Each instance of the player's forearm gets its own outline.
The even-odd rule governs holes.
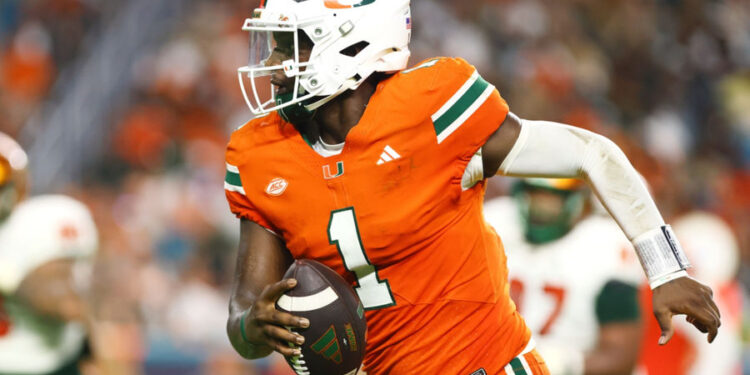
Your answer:
[[[513,176],[531,176],[585,179],[631,241],[647,231],[665,224],[639,175],[618,146],[605,137],[583,129],[552,122],[522,120],[521,132],[515,145],[500,167],[500,173]]]
[[[242,332],[247,329],[247,323],[243,318],[248,310],[242,306],[251,306],[251,303],[247,304],[240,304],[233,298],[230,304],[230,312],[227,324],[227,332],[231,343],[235,350],[243,357],[247,359],[255,359],[267,356],[274,350],[270,347],[262,344],[254,344],[246,340],[247,335]]]
[[[560,177],[568,178],[575,177],[585,179],[611,215],[634,245],[653,289],[654,288],[677,277],[687,276],[685,270],[689,264],[670,228],[664,221],[640,176],[619,147],[607,138],[583,129],[551,122],[522,120],[522,126],[517,141],[500,166],[500,173],[513,176]]]

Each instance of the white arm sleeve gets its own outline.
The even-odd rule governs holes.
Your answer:
[[[525,176],[567,178],[581,178],[586,180],[594,192],[631,241],[650,230],[664,225],[664,221],[640,176],[619,147],[607,138],[583,129],[552,122],[521,120],[522,125],[518,140],[500,167],[500,173],[511,176]]]
[[[512,176],[526,177],[581,178],[585,180],[626,235],[633,243],[642,265],[649,279],[652,289],[676,278],[688,275],[685,271],[690,265],[671,229],[664,221],[640,176],[617,145],[605,137],[586,130],[552,122],[521,120],[521,129],[518,139],[500,167],[499,173]]]

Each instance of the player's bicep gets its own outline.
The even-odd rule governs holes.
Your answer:
[[[519,136],[521,128],[520,120],[514,113],[508,113],[500,127],[492,134],[482,148],[482,155],[483,169],[485,178],[495,175],[498,171],[500,166],[508,155],[515,144]]]
[[[281,239],[260,225],[250,220],[242,219],[240,223],[240,237],[231,307],[243,310],[249,307],[266,286],[281,280],[286,270],[294,260]]]

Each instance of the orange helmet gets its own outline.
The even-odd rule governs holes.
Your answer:
[[[28,158],[26,153],[20,145],[12,138],[6,134],[0,132],[0,220],[7,218],[7,217],[18,202],[23,199],[27,190],[28,173],[27,175]]]

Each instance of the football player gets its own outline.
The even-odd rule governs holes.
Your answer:
[[[296,280],[280,280],[293,258],[317,259],[350,280],[367,310],[368,346],[363,368],[370,374],[548,374],[529,331],[508,295],[505,257],[500,239],[485,221],[482,212],[485,178],[499,173],[518,176],[578,177],[586,180],[633,243],[654,289],[654,311],[664,331],[659,342],[666,343],[672,335],[671,315],[684,314],[712,341],[721,322],[709,288],[687,276],[688,261],[635,171],[621,150],[608,139],[581,129],[557,123],[524,120],[511,113],[498,91],[461,58],[431,58],[406,70],[412,23],[409,0],[268,0],[245,21],[243,28],[251,33],[250,64],[238,70],[246,101],[257,117],[233,133],[227,149],[225,190],[231,210],[240,220],[240,247],[227,331],[236,351],[246,358],[264,357],[274,350],[291,357],[301,353],[286,343],[309,345],[294,329],[307,327],[311,322],[276,310],[273,303],[285,291],[295,287]]]
[[[628,241],[610,218],[589,213],[587,202],[588,193],[581,180],[565,179],[523,179],[513,184],[512,197],[499,197],[485,202],[485,217],[503,239],[507,254],[511,296],[536,340],[538,348],[552,374],[568,375],[591,374],[627,374],[633,372],[638,358],[642,333],[638,295],[641,279],[635,258],[629,255],[632,251]]]
[[[81,203],[69,197],[58,195],[36,196],[25,200],[27,156],[20,146],[7,135],[0,133],[0,374],[78,374],[78,359],[83,356],[86,333],[84,327],[89,313],[85,297],[88,286],[92,258],[97,248],[97,231],[88,209]]]

